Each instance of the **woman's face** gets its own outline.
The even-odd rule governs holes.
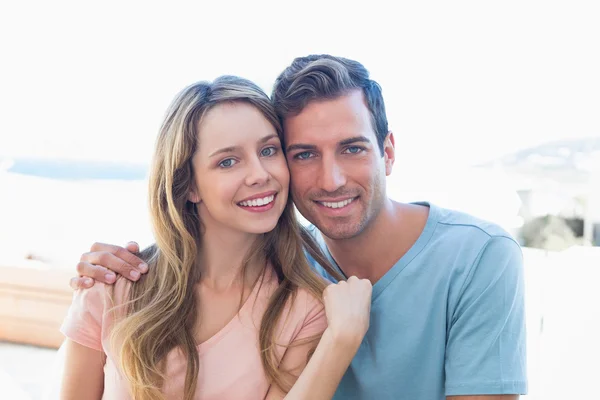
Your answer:
[[[190,194],[190,200],[197,203],[201,218],[208,231],[213,227],[254,234],[264,233],[274,229],[287,203],[289,183],[289,173],[276,130],[257,108],[247,103],[238,102],[219,104],[208,111],[200,123],[197,150],[192,159],[195,187]]]

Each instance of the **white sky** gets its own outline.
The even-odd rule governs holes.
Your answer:
[[[152,2],[114,1],[95,2],[37,1],[3,2],[0,11],[0,155],[60,157],[117,160],[148,161],[162,114],[176,92],[191,82],[231,72],[253,80],[269,91],[277,74],[296,56],[323,52],[359,59],[382,85],[402,168],[439,168],[440,163],[462,165],[485,160],[522,147],[554,139],[600,135],[600,7],[596,1],[475,1],[429,2],[321,1],[228,1],[164,2],[159,6]]]

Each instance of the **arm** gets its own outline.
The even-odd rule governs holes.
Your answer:
[[[104,378],[104,364],[102,352],[79,344],[67,338],[65,344],[65,359],[60,398],[62,400],[97,399],[101,399],[103,394]]]
[[[272,385],[266,400],[284,399],[289,400],[319,399],[328,400],[332,398],[343,376],[360,344],[345,344],[335,339],[330,331],[326,330],[308,364],[305,363],[309,352],[313,346],[304,345],[288,350],[282,361],[282,367],[287,371],[293,372],[298,370],[302,372],[295,382],[291,390],[286,394],[278,387]]]
[[[307,364],[308,355],[314,346],[311,342],[298,345],[292,344],[285,353],[281,363],[280,369],[291,373],[294,377],[300,374],[287,394],[273,384],[265,400],[283,399],[288,400],[328,400],[332,398],[343,376],[360,345],[369,325],[370,304],[372,287],[369,281],[351,277],[347,282],[342,281],[337,284],[328,286],[324,294],[324,300],[328,326]]]
[[[490,238],[473,264],[469,268],[460,286],[457,296],[451,300],[445,362],[446,380],[446,394],[449,399],[471,400],[476,399],[514,399],[527,392],[526,363],[526,344],[523,265],[522,254],[519,246],[511,238],[498,236]],[[509,397],[491,396],[504,395]]]
[[[106,328],[105,312],[107,305],[110,300],[104,284],[96,283],[92,288],[75,292],[72,303],[59,330],[65,335],[66,339],[63,345],[64,349],[64,364],[61,382],[61,399],[98,399],[102,398],[104,387],[104,371],[105,357],[103,345],[103,328]]]
[[[139,252],[139,246],[134,242],[129,242],[125,248],[114,245],[100,243],[96,243],[91,247],[90,252],[83,254],[76,268],[78,276],[71,279],[70,285],[74,290],[90,288],[94,285],[94,281],[98,281],[106,284],[113,284],[116,280],[116,274],[119,274],[128,279],[133,281],[137,281],[141,275],[147,272],[148,268],[147,264],[133,254]]]
[[[519,396],[520,395],[485,395],[483,396],[449,396],[445,399],[450,400],[518,400]]]

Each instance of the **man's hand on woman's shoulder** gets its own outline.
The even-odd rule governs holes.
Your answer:
[[[113,284],[116,280],[116,274],[119,274],[133,281],[137,281],[143,273],[148,272],[148,265],[134,254],[139,252],[139,247],[137,243],[133,242],[129,242],[125,247],[101,243],[96,243],[91,247],[90,252],[83,254],[76,268],[78,276],[70,279],[70,285],[74,290],[93,287],[95,280],[107,284]]]

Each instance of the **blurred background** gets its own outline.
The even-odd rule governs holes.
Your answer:
[[[275,78],[295,57],[315,53],[329,53],[362,61],[383,89],[390,125],[396,137],[397,161],[389,181],[389,196],[400,201],[425,200],[494,221],[510,231],[523,245],[526,267],[530,394],[525,399],[590,399],[597,395],[600,324],[600,28],[600,6],[597,1],[411,2],[357,1],[149,2],[80,2],[59,0],[0,3],[0,272],[0,399],[51,399],[48,389],[59,375],[57,349],[63,338],[57,330],[72,298],[68,282],[80,257],[95,241],[123,244],[132,239],[144,246],[152,242],[146,207],[146,174],[159,124],[172,97],[186,84],[232,73],[254,80],[269,93]]]

